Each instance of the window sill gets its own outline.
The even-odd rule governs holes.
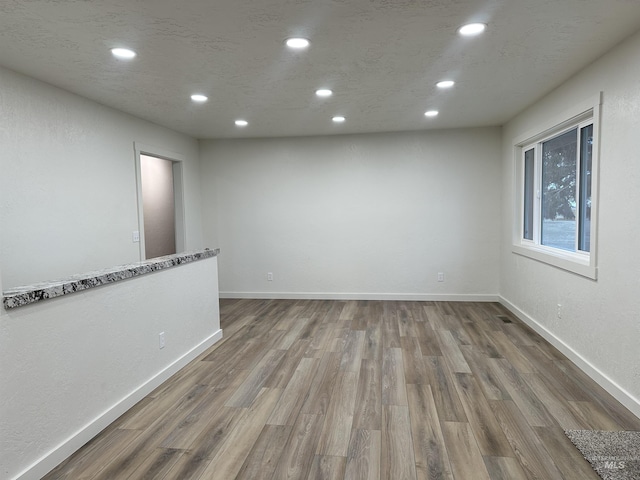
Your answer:
[[[589,256],[568,252],[564,252],[552,250],[542,247],[518,245],[514,244],[512,247],[512,252],[553,266],[585,277],[593,280],[597,280],[597,268],[593,263],[593,256]]]

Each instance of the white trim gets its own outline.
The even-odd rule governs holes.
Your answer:
[[[549,342],[586,374],[602,387],[635,415],[640,418],[640,400],[636,398],[629,392],[619,385],[565,342],[545,327],[505,298],[500,295],[499,302],[505,307]]]
[[[247,298],[252,299],[294,299],[323,300],[379,300],[402,301],[440,301],[463,302],[498,302],[500,297],[496,294],[420,294],[398,293],[349,293],[327,292],[225,292],[221,291],[218,298],[235,299]]]
[[[137,388],[128,395],[104,412],[52,450],[39,459],[17,476],[13,480],[36,480],[41,478],[52,470],[63,461],[71,455],[146,396],[203,352],[221,339],[223,335],[222,329],[218,329],[215,333],[191,349]]]
[[[184,161],[173,161],[172,163],[174,198],[174,202],[175,239],[176,253],[184,252],[187,250],[186,243],[186,217],[184,193]]]
[[[584,262],[580,255],[570,252],[563,252],[545,248],[544,246],[534,245],[536,246],[512,245],[512,253],[527,257],[538,261],[547,264],[575,273],[593,280],[597,280],[597,267]]]
[[[134,141],[134,151],[135,153],[134,158],[136,178],[136,196],[137,204],[138,224],[137,228],[138,232],[139,252],[139,260],[142,261],[146,258],[145,247],[144,222],[142,190],[142,184],[141,161],[140,157],[143,152]]]

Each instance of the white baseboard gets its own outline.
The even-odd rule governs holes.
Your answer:
[[[498,302],[500,298],[497,294],[418,294],[396,293],[349,293],[301,292],[221,292],[219,294],[219,298],[236,299],[244,298],[255,299],[296,299],[319,300],[379,300],[402,301],[435,301],[468,302]]]
[[[521,310],[508,300],[501,296],[499,302],[509,310],[521,320],[533,329],[555,347],[591,378],[608,392],[635,415],[640,418],[640,401],[611,379],[590,362],[557,336],[530,316]]]
[[[14,478],[14,480],[35,480],[40,479],[85,444],[165,381],[199,355],[222,338],[223,331],[219,329],[209,337],[177,359],[137,388],[132,392],[89,423],[58,446],[38,460],[31,466]]]

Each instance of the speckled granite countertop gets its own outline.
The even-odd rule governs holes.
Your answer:
[[[48,282],[44,282],[32,285],[17,287],[3,292],[3,304],[5,309],[10,309],[61,296],[138,276],[211,257],[217,256],[221,250],[217,248],[192,252],[188,252],[165,256],[131,264],[118,266],[98,271],[75,275],[63,280]]]

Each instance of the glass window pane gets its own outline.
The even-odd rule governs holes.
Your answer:
[[[534,164],[535,160],[534,149],[530,149],[525,152],[524,157],[524,189],[523,236],[524,239],[533,240],[533,231],[534,221],[533,217],[534,211]]]
[[[576,251],[576,201],[575,196],[576,180],[577,128],[542,143],[542,225],[541,244],[565,250]]]
[[[591,186],[593,129],[593,125],[589,125],[581,129],[580,140],[581,144],[580,173],[580,192],[579,215],[579,243],[578,248],[583,251],[590,252],[591,214]]]

